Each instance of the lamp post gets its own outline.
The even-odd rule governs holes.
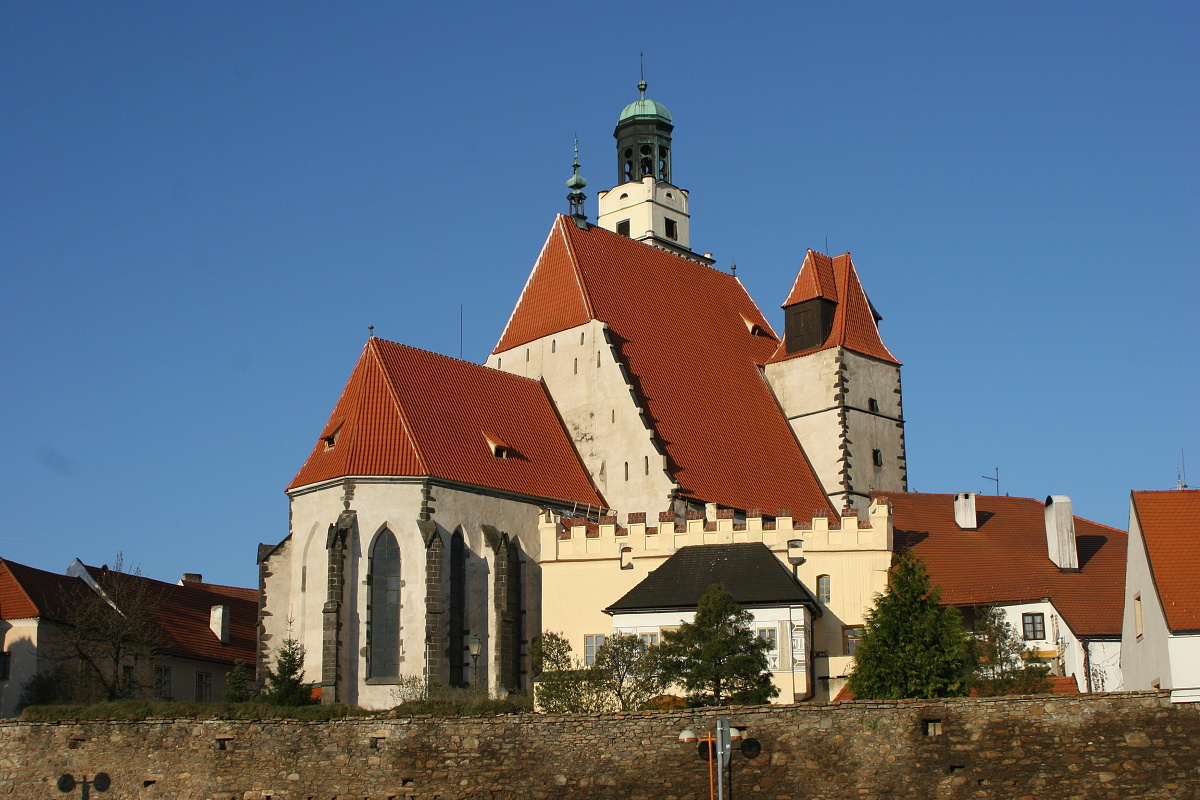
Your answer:
[[[698,756],[709,761],[710,800],[733,800],[733,789],[731,763],[731,758],[735,743],[744,756],[749,759],[756,758],[761,752],[761,745],[758,740],[744,737],[745,729],[731,726],[725,716],[717,719],[716,730],[702,738],[698,737],[692,730],[686,729],[679,734],[678,741],[682,743],[698,742]],[[728,789],[726,785],[726,774],[728,774]]]
[[[477,663],[482,647],[482,643],[478,635],[472,634],[468,641],[468,649],[472,659],[472,687],[477,689]]]

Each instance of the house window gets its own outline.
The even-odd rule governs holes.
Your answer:
[[[643,633],[638,635],[642,643],[648,647],[653,647],[659,644],[659,633]]]
[[[861,640],[863,630],[861,626],[844,626],[842,631],[843,645],[843,654],[849,656],[855,655]]]
[[[675,220],[668,218],[664,218],[665,228],[666,237],[673,240],[678,240],[678,228],[677,223]]]
[[[397,538],[385,527],[371,547],[368,577],[369,590],[368,623],[368,638],[369,676],[373,678],[394,678],[399,676],[401,589],[401,561]]]
[[[943,734],[943,721],[939,719],[927,719],[923,721],[924,733],[926,737],[935,737]]]
[[[776,634],[776,630],[773,626],[768,628],[757,628],[757,634],[758,638],[767,641],[769,644],[769,649],[774,651],[777,647]]]
[[[868,410],[873,413],[879,413],[879,404],[876,398],[871,397],[868,401]]]
[[[195,676],[195,689],[194,698],[196,702],[212,702],[212,673],[196,671]]]
[[[872,452],[872,456],[873,464],[877,467],[883,467],[883,458],[882,451],[878,449],[874,449]]]
[[[0,680],[6,680],[10,678],[11,672],[11,652],[0,653]]]
[[[1026,613],[1022,615],[1023,627],[1023,635],[1025,640],[1045,640],[1044,614],[1040,613]]]
[[[818,602],[822,604],[827,604],[830,602],[831,590],[830,575],[820,575],[817,579],[817,584]]]
[[[154,696],[156,699],[169,700],[173,698],[172,685],[172,670],[170,666],[156,665],[154,668]]]
[[[1139,592],[1134,599],[1135,635],[1139,641],[1143,636],[1144,631],[1143,626],[1143,608],[1141,596]]]
[[[585,635],[585,647],[584,649],[586,665],[593,665],[595,662],[597,651],[605,644],[606,636],[602,634],[596,635]]]
[[[135,688],[135,670],[133,665],[122,665],[122,684],[128,696],[132,696]]]
[[[624,220],[618,221],[616,228],[616,232],[620,235],[627,237],[630,237],[630,220]]]

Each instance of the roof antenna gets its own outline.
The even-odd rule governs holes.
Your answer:
[[[981,476],[985,479],[990,481],[994,481],[995,484],[996,494],[998,497],[1000,495],[999,488],[1000,483],[999,474],[999,470],[997,466],[995,469],[995,477],[985,476]]]
[[[463,357],[463,306],[464,305],[460,304],[460,353],[459,357],[461,361]]]
[[[639,52],[639,58],[640,80],[644,83],[644,52]]]

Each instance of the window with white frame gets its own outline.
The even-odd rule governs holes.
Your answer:
[[[598,650],[603,646],[606,640],[606,635],[602,634],[584,635],[585,643],[584,652],[585,664],[590,665],[594,664]]]
[[[843,651],[844,655],[851,656],[855,655],[861,640],[863,630],[861,626],[843,626]]]
[[[1025,613],[1022,615],[1023,631],[1023,638],[1026,640],[1045,640],[1045,626],[1043,613]]]
[[[769,646],[766,652],[769,668],[777,671],[779,654],[777,638],[777,631],[775,627],[759,627],[757,630],[757,635],[759,639],[767,642]]]

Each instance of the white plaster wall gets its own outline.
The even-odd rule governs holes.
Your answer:
[[[1170,636],[1162,606],[1155,587],[1142,532],[1131,499],[1129,524],[1124,609],[1123,615],[1121,664],[1125,687],[1129,690],[1148,690],[1154,687],[1170,690],[1175,685],[1172,672],[1177,662],[1172,661],[1169,642]],[[1135,598],[1141,595],[1143,619],[1143,632],[1140,637],[1136,634],[1135,613]]]
[[[396,537],[401,551],[402,588],[401,631],[401,675],[423,677],[425,668],[426,582],[426,546],[417,525],[422,505],[421,480],[355,480],[351,509],[357,513],[358,532],[348,544],[344,574],[346,591],[342,645],[347,659],[343,674],[347,688],[346,701],[370,708],[387,708],[397,704],[395,683],[368,683],[365,630],[368,595],[367,577],[369,548],[385,525]],[[478,663],[479,682],[491,686],[496,682],[490,634],[497,630],[494,603],[495,553],[484,541],[482,525],[490,525],[517,538],[523,552],[523,584],[526,641],[540,625],[540,579],[536,563],[538,548],[536,503],[492,496],[460,487],[430,486],[433,517],[448,552],[450,534],[461,525],[470,554],[467,564],[467,635],[477,634],[484,644]],[[343,483],[292,496],[292,540],[284,554],[270,565],[275,574],[268,582],[267,621],[272,656],[286,635],[289,618],[293,634],[304,643],[306,680],[320,683],[323,634],[322,608],[326,600],[328,564],[326,545],[328,530],[343,510]],[[449,581],[448,561],[443,564],[443,579]]]
[[[808,610],[802,606],[748,607],[753,619],[752,629],[770,628],[775,631],[776,649],[767,655],[771,661],[772,680],[780,693],[772,702],[781,703],[799,702],[807,698],[810,692],[811,666],[809,641],[810,617]],[[694,610],[675,610],[669,611],[631,612],[614,614],[611,620],[611,633],[638,635],[645,633],[660,633],[664,629],[694,622],[695,614]],[[578,642],[570,642],[576,654],[582,656],[584,643],[582,639]]]
[[[621,514],[623,522],[627,513],[665,508],[675,484],[665,470],[665,457],[657,448],[613,349],[604,338],[605,324],[595,320],[489,357],[486,365],[529,378],[544,380],[573,443],[593,481],[610,508]],[[626,462],[629,466],[628,480],[625,476]]]
[[[23,686],[36,672],[38,667],[39,627],[38,618],[24,619],[0,620],[0,649],[11,654],[9,679],[0,680],[0,717],[11,717],[16,715],[16,706]]]
[[[1200,702],[1200,636],[1192,635],[1174,635],[1168,638],[1168,650],[1171,667],[1171,686],[1173,702]]]
[[[854,507],[866,509],[870,491],[906,491],[905,453],[902,427],[898,426],[902,416],[899,367],[840,348],[830,348],[804,356],[770,364],[765,367],[766,377],[826,492],[840,509],[848,499]],[[846,438],[850,443],[850,493],[842,485],[843,434],[839,414],[843,408],[846,414]],[[838,369],[844,364],[846,374],[845,397],[838,399],[836,385]],[[872,454],[873,449],[882,450],[883,466],[874,466]],[[878,402],[878,413],[869,412],[871,398]]]
[[[597,194],[598,205],[597,226],[615,232],[619,221],[628,219],[630,223],[630,237],[636,239],[642,239],[654,234],[666,240],[664,217],[669,217],[678,223],[677,238],[671,241],[686,249],[690,248],[690,222],[688,208],[688,192],[672,185],[647,176],[639,182],[630,182]]]

